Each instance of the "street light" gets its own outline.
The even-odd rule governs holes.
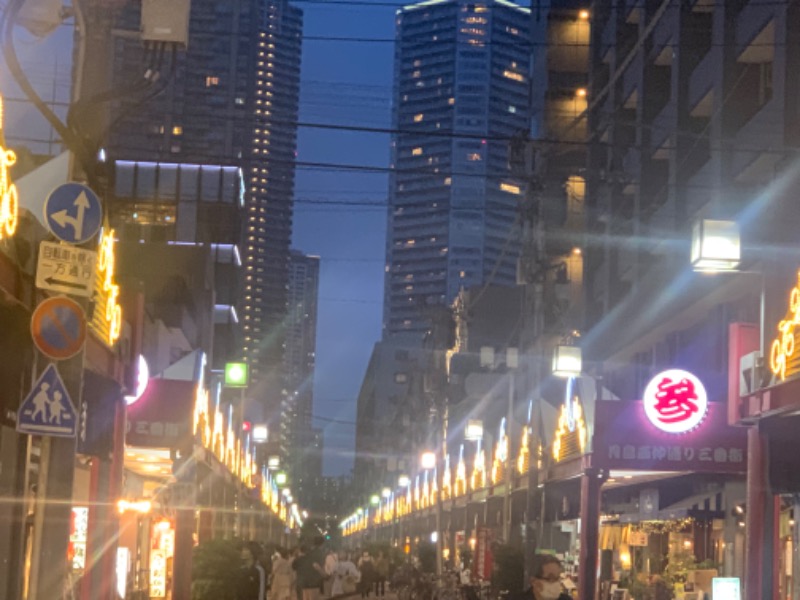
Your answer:
[[[382,490],[381,494],[384,499],[387,499],[391,497],[391,493],[392,493],[391,489],[388,487],[384,487]]]
[[[268,436],[268,429],[267,425],[263,424],[257,424],[252,427],[252,438],[254,443],[258,444],[267,442]]]
[[[278,472],[275,476],[275,481],[278,486],[282,486],[286,484],[288,479],[287,475],[285,472],[281,471],[282,472]]]
[[[741,259],[741,245],[739,228],[737,222],[719,220],[701,219],[694,224],[692,232],[691,263],[695,271],[706,272],[734,271],[738,269]]]
[[[411,482],[411,480],[409,476],[404,474],[405,475],[401,475],[398,479],[398,485],[403,488],[406,488],[410,486]]]
[[[478,441],[482,440],[483,436],[483,422],[480,420],[468,420],[467,425],[465,431],[465,439],[469,441]]]
[[[380,499],[379,495],[375,494],[373,494],[370,498],[370,504],[373,506],[378,506],[380,503]]]
[[[436,454],[433,452],[427,451],[429,452],[424,452],[421,456],[421,465],[423,469],[428,470],[435,469],[437,461],[436,458]]]
[[[580,347],[574,346],[558,345],[555,349],[553,359],[553,374],[560,377],[577,377],[581,375],[582,369],[582,353]]]

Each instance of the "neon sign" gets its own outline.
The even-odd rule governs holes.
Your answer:
[[[561,461],[573,456],[585,453],[587,438],[587,429],[583,412],[583,408],[576,390],[576,377],[571,377],[567,380],[565,400],[560,412],[552,448],[553,458],[557,461]]]
[[[649,382],[644,391],[643,402],[645,413],[649,421],[658,428],[669,433],[684,433],[696,428],[708,413],[708,400],[706,391],[700,380],[692,374],[686,371],[678,369],[671,369],[658,374]]]
[[[798,272],[798,284],[790,291],[789,302],[789,314],[787,318],[780,321],[777,328],[779,333],[772,344],[770,354],[770,367],[774,375],[782,380],[786,379],[786,372],[789,360],[793,356],[795,349],[795,330],[800,321],[800,272]]]
[[[122,326],[122,309],[118,302],[119,294],[119,288],[115,280],[115,233],[113,229],[103,233],[100,242],[98,264],[97,269],[99,281],[98,304],[99,310],[95,311],[95,316],[92,323],[93,327],[103,336],[109,345],[113,345],[120,337]]]
[[[0,240],[13,236],[17,228],[19,207],[17,187],[10,180],[9,170],[16,162],[17,158],[15,152],[6,148],[3,143],[0,147]],[[0,130],[4,129],[3,117],[4,109],[3,99],[0,95]]]
[[[129,407],[130,406],[137,402],[141,397],[148,386],[150,374],[148,365],[144,356],[139,355],[137,366],[137,379],[136,388],[133,394],[125,397],[126,403]]]

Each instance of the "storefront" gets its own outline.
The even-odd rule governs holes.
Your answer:
[[[233,408],[221,405],[220,386],[207,383],[204,355],[196,352],[190,379],[150,378],[135,396],[129,397],[125,457],[125,485],[117,505],[121,526],[116,568],[118,588],[128,597],[159,599],[187,595],[191,582],[191,555],[194,546],[212,538],[237,538],[262,542],[286,540],[302,523],[297,505],[289,503],[267,470],[258,471],[255,455],[255,446],[236,424]]]
[[[613,597],[612,591],[651,588],[658,585],[674,586],[677,597],[693,598],[696,591],[711,592],[711,576],[740,576],[745,544],[734,509],[744,501],[744,476],[747,465],[747,446],[745,430],[728,425],[727,408],[723,397],[710,396],[700,378],[686,371],[671,369],[657,374],[642,391],[642,400],[598,399],[594,387],[568,382],[551,445],[551,463],[545,474],[542,509],[545,518],[538,549],[560,555],[572,580],[580,573],[599,573],[598,581],[578,581],[582,597]]]

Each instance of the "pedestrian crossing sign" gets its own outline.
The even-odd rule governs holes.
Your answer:
[[[77,415],[70,397],[55,364],[51,363],[39,377],[18,410],[16,428],[20,433],[60,437],[75,437],[77,428]]]

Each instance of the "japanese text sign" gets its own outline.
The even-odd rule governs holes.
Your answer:
[[[746,430],[727,425],[726,405],[711,402],[707,403],[706,416],[700,424],[690,432],[681,434],[667,432],[653,424],[645,413],[643,403],[639,401],[599,401],[596,406],[592,461],[593,467],[626,470],[724,472],[742,473],[746,471]]]
[[[189,381],[158,379],[151,379],[141,398],[134,404],[127,406],[127,427],[126,442],[129,446],[159,448],[181,448],[191,443],[192,437],[191,430],[194,406],[196,383]]]

